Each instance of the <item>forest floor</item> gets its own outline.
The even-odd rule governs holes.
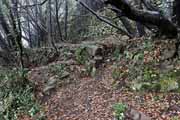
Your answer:
[[[126,47],[132,52],[126,54],[126,59],[113,59],[112,61],[113,56],[106,58],[99,68],[97,68],[94,75],[87,75],[86,70],[86,66],[77,64],[75,60],[69,60],[65,61],[72,64],[63,66],[63,73],[59,76],[62,68],[61,61],[57,61],[45,66],[34,68],[30,71],[28,75],[28,79],[32,81],[36,86],[36,97],[42,106],[42,110],[47,119],[48,120],[115,120],[113,105],[117,103],[121,103],[126,104],[129,108],[135,111],[131,113],[127,113],[130,117],[125,119],[140,120],[147,120],[151,119],[158,120],[176,120],[180,119],[180,94],[176,92],[149,91],[145,91],[141,90],[137,91],[130,89],[129,85],[131,80],[129,79],[134,79],[133,75],[137,76],[138,73],[131,74],[123,76],[118,76],[117,80],[113,77],[113,73],[115,68],[122,68],[122,66],[130,65],[123,71],[133,72],[133,68],[128,67],[133,64],[134,65],[131,61],[132,59],[130,53],[137,54],[137,49],[140,54],[143,50],[143,59],[140,63],[136,61],[137,66],[133,67],[141,66],[142,64],[144,70],[145,64],[150,63],[161,56],[168,52],[162,52],[162,50],[160,55],[158,50],[164,48],[157,47],[160,43],[156,43],[157,46],[152,49],[144,50],[147,48],[138,49],[143,44],[142,40],[132,42],[130,46]],[[172,68],[173,70],[179,67],[178,60],[175,62],[167,63],[170,61],[163,60],[169,55],[164,55],[157,66],[160,70],[165,71]],[[21,118],[25,120],[29,118],[28,117]],[[139,73],[142,69],[143,68],[139,68]],[[168,64],[169,66],[164,66],[164,64]],[[140,117],[136,117],[139,113]],[[144,45],[147,47],[148,43]],[[58,71],[53,70],[55,69],[57,70],[58,67]],[[117,57],[115,52],[115,57]],[[62,74],[65,74],[63,77]]]

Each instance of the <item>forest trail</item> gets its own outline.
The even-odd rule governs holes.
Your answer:
[[[118,91],[116,91],[112,90],[111,85],[106,82],[111,82],[112,78],[110,78],[110,71],[105,68],[103,72],[107,72],[106,73],[102,73],[102,76],[97,78],[87,77],[80,78],[78,74],[74,73],[76,74],[72,83],[59,87],[55,90],[52,90],[50,95],[48,96],[41,96],[41,99],[45,109],[48,120],[106,120],[112,120],[113,118],[112,105],[118,101],[118,97],[120,97],[120,93],[118,96]],[[37,72],[37,70],[35,70],[30,73],[34,76],[44,76],[42,71],[41,73]],[[79,66],[75,66],[76,68]],[[42,78],[44,77],[40,77],[38,78]]]
[[[79,70],[84,68],[76,65],[72,66],[74,71],[71,74],[70,78],[73,78],[70,83],[61,85],[52,90],[48,94],[44,94],[42,89],[44,85],[45,86],[43,81],[48,79],[52,79],[53,76],[47,73],[47,66],[45,67],[36,68],[31,71],[29,75],[30,76],[29,80],[34,80],[38,87],[37,97],[43,106],[45,114],[48,120],[114,120],[114,118],[112,106],[116,103],[121,102],[126,104],[137,110],[137,111],[133,113],[131,117],[133,118],[133,115],[139,114],[139,111],[143,112],[142,114],[146,116],[152,117],[152,119],[165,120],[170,120],[173,115],[172,111],[168,109],[170,107],[168,99],[171,97],[174,98],[172,102],[179,101],[180,99],[178,95],[169,93],[168,94],[156,93],[157,94],[149,93],[138,93],[129,91],[124,88],[123,89],[119,88],[117,89],[113,85],[113,78],[111,77],[112,71],[112,65],[109,64],[104,66],[100,71],[99,69],[99,73],[96,78],[84,76],[86,77],[81,77]],[[155,100],[157,96],[162,99]],[[137,120],[146,120],[144,118]]]
[[[83,0],[1,0],[0,5],[0,120],[180,120],[180,34],[180,0]]]
[[[164,92],[165,93],[157,92],[138,92],[134,91],[128,87],[133,77],[139,72],[144,71],[144,65],[149,62],[148,67],[153,68],[153,69],[162,66],[160,69],[167,71],[172,68],[172,64],[176,69],[179,65],[179,63],[173,61],[167,64],[167,61],[162,60],[154,66],[151,61],[153,60],[159,59],[159,54],[163,60],[170,56],[174,49],[174,47],[170,47],[168,52],[162,48],[167,48],[168,42],[163,42],[160,44],[155,41],[151,41],[147,40],[142,43],[143,39],[136,39],[128,42],[125,47],[126,50],[123,54],[122,51],[118,51],[115,55],[124,54],[121,60],[112,60],[114,59],[112,51],[107,46],[105,53],[110,55],[106,56],[100,67],[96,69],[95,75],[88,75],[86,70],[90,68],[85,65],[78,64],[74,57],[67,57],[67,55],[73,56],[71,55],[75,52],[66,54],[67,60],[65,60],[61,57],[64,61],[58,60],[53,62],[39,67],[32,68],[28,74],[28,79],[35,84],[35,95],[37,99],[43,107],[43,111],[47,119],[48,120],[115,120],[114,115],[113,105],[120,103],[126,104],[128,107],[128,111],[126,111],[126,116],[128,116],[130,120],[149,120],[149,118],[157,120],[171,120],[175,116],[180,116],[179,104],[180,98],[178,93]],[[127,70],[127,68],[131,71],[130,75],[124,77],[122,76],[116,80],[113,77],[113,72],[115,68]],[[105,46],[108,45],[112,47],[118,46],[115,49],[121,50],[123,46],[119,46],[115,40],[110,37],[98,44]],[[136,60],[138,58],[142,58],[139,56],[143,53],[145,54],[144,59]],[[134,53],[137,57],[136,59],[132,59],[131,57]],[[164,44],[160,47],[161,49],[161,55],[159,52],[159,45]],[[138,115],[143,117],[139,118]],[[144,62],[143,64],[140,62]]]

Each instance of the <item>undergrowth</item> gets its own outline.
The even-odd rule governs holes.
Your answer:
[[[27,78],[27,70],[21,70],[17,69],[9,70],[3,69],[1,70],[0,71],[0,120],[18,120],[18,117],[21,115],[27,115],[31,117],[34,117],[39,111],[40,113],[40,107],[38,103],[36,102],[33,91],[34,91],[33,84],[28,81]],[[39,117],[38,117],[37,120],[41,118]]]
[[[75,56],[77,61],[79,64],[83,64],[83,65],[89,60],[89,56],[86,48],[84,47],[79,47],[81,48],[77,48],[75,52]]]
[[[157,66],[161,66],[162,63],[163,65],[165,61],[160,61],[161,54],[159,53],[158,55],[158,49],[152,41],[147,39],[148,40],[144,39],[138,46],[134,46],[134,44],[129,44],[129,46],[123,54],[120,54],[117,50],[114,54],[114,57],[119,59],[116,59],[116,64],[114,64],[112,72],[112,76],[115,81],[120,81],[124,80],[128,81],[126,85],[129,88],[136,91],[155,92],[171,92],[171,91],[175,92],[179,92],[180,90],[180,81],[179,83],[180,75],[180,70],[176,69],[176,67],[175,66],[172,70],[168,70],[166,67],[167,71]],[[165,64],[167,67],[169,66]],[[165,71],[167,72],[162,72]]]
[[[124,120],[125,118],[125,114],[124,114],[127,108],[127,106],[125,104],[121,103],[117,103],[113,105],[114,115],[117,120]]]

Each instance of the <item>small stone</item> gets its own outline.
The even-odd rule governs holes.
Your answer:
[[[123,41],[129,40],[129,37],[125,35],[124,34],[121,38],[121,40],[125,40]]]
[[[94,77],[96,76],[96,73],[97,71],[95,67],[93,67],[91,72],[91,76]]]
[[[46,93],[51,90],[55,88],[57,86],[53,85],[50,85],[52,86],[46,86],[43,90],[44,93]]]
[[[58,76],[54,76],[52,77],[48,80],[47,85],[49,86],[53,85],[57,83],[57,79],[55,78]]]
[[[64,71],[60,78],[60,79],[64,79],[70,76],[70,73],[66,71]]]
[[[133,120],[151,120],[151,118],[147,116],[143,113],[136,110],[132,108],[130,108],[127,112],[128,116]]]

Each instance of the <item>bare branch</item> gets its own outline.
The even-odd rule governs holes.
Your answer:
[[[132,37],[132,35],[128,33],[128,32],[124,30],[119,27],[118,27],[112,23],[108,20],[98,15],[95,11],[90,8],[84,3],[81,1],[77,0],[76,1],[80,3],[78,4],[80,4],[84,7],[94,15],[96,16],[96,18],[104,22],[113,27],[117,29],[124,34],[130,37],[131,39]]]

